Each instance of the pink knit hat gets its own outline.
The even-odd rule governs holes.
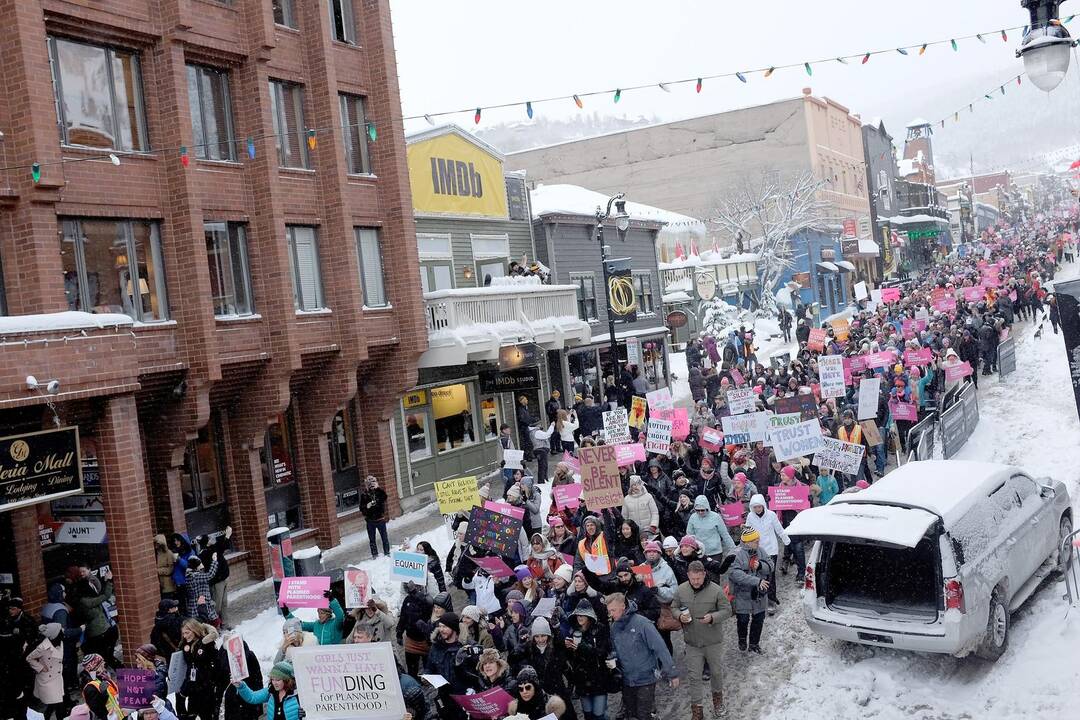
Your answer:
[[[781,473],[790,479],[794,478],[796,471],[794,467],[789,465],[782,468]]]
[[[686,546],[696,549],[700,546],[695,536],[691,535],[685,535],[681,540],[679,544],[680,548]]]
[[[662,553],[662,549],[661,544],[653,540],[646,543],[644,547],[645,552],[653,552]]]

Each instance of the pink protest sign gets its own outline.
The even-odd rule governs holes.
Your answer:
[[[671,416],[672,424],[672,440],[685,440],[690,431],[690,424],[688,416],[688,410],[685,408],[675,408],[672,412]]]
[[[934,302],[931,307],[940,312],[948,312],[956,310],[956,301],[955,297],[945,297],[940,300]]]
[[[481,693],[469,695],[450,695],[452,699],[466,711],[469,717],[479,720],[497,720],[508,715],[510,703],[514,698],[500,687],[495,687]]]
[[[743,521],[743,505],[739,502],[735,502],[720,506],[720,513],[726,526],[729,527],[734,527],[742,525]]]
[[[809,337],[807,343],[807,348],[812,351],[820,352],[824,352],[824,344],[827,338],[827,334],[826,330],[819,328],[810,329]]]
[[[996,288],[1000,286],[1000,282],[996,274],[992,273],[988,273],[983,275],[981,282],[983,286]]]
[[[898,302],[901,298],[901,291],[897,288],[882,288],[881,291],[882,302],[888,303],[893,302]]]
[[[886,367],[894,363],[895,358],[895,354],[891,351],[881,351],[866,356],[866,368],[873,368]]]
[[[910,366],[917,365],[915,366],[927,365],[933,362],[933,351],[927,347],[916,351],[909,350],[904,352],[904,364]]]
[[[965,361],[958,364],[945,366],[945,378],[947,382],[957,381],[972,374],[973,370],[969,362]]]
[[[911,319],[904,319],[902,322],[902,334],[905,339],[914,339],[916,331],[915,321]]]
[[[1008,295],[1011,301],[1015,302],[1016,301],[1018,296],[1016,291],[1015,290],[1011,291],[1010,291],[1009,295]]]
[[[853,385],[853,380],[851,358],[844,357],[842,363],[843,376],[845,385]]]
[[[699,438],[698,443],[702,448],[711,452],[718,452],[723,441],[723,433],[719,430],[712,428],[703,428]]]
[[[524,508],[520,508],[501,501],[489,501],[484,502],[485,508],[516,519],[523,519],[524,515]]]
[[[560,509],[573,509],[579,507],[582,488],[580,483],[571,483],[571,484],[552,486],[552,496],[555,506]]]
[[[734,382],[736,387],[741,387],[745,383],[745,379],[741,373],[737,368],[733,368],[730,372],[732,379]]]
[[[329,590],[331,578],[327,576],[312,576],[310,577],[287,577],[282,579],[279,596],[279,605],[294,608],[329,608],[329,600],[323,595]]]
[[[631,465],[636,462],[644,462],[646,458],[646,453],[643,445],[639,443],[633,443],[631,444],[621,444],[615,446],[617,463],[619,467],[623,467]]]
[[[470,558],[475,564],[484,570],[491,576],[495,578],[499,578],[510,577],[514,575],[513,571],[499,556],[488,556],[484,557],[474,557]]]
[[[769,506],[772,511],[793,510],[800,511],[810,508],[809,489],[807,485],[798,484],[793,486],[778,485],[769,487]]]
[[[580,464],[577,458],[571,455],[568,451],[564,451],[563,456],[561,462],[566,463],[569,467],[576,472],[580,473]]]
[[[853,356],[849,359],[850,365],[850,371],[852,374],[857,373],[862,373],[867,367],[867,357],[858,355],[857,356]]]
[[[889,410],[894,420],[901,420],[913,422],[918,422],[918,407],[913,403],[889,401]]]
[[[964,299],[969,302],[977,302],[981,300],[984,294],[981,287],[969,287],[963,289]]]
[[[561,553],[561,556],[565,564],[569,565],[572,567],[574,563],[575,559],[573,555],[569,554]]]
[[[650,588],[655,587],[655,582],[653,578],[652,568],[647,562],[631,567],[635,575],[641,576],[643,583]]]

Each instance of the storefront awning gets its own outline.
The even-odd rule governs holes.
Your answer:
[[[840,268],[841,272],[855,272],[856,270],[855,266],[849,261],[843,260],[838,260],[835,264]]]
[[[817,267],[828,272],[839,273],[840,271],[836,264],[827,261],[817,262]]]

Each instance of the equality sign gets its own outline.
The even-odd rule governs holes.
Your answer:
[[[673,421],[650,417],[649,421],[645,446],[645,451],[660,454],[666,454],[670,447]]]
[[[476,476],[467,476],[435,482],[435,490],[440,514],[450,515],[460,511],[465,511],[480,503]]]
[[[400,720],[405,714],[406,710],[392,645],[388,642],[328,645],[293,648],[292,661],[300,703],[306,714],[307,720],[353,720],[361,716],[367,720]]]
[[[877,414],[880,388],[880,377],[873,377],[860,379],[858,402],[858,419],[861,420],[871,418],[876,418]]]
[[[583,447],[578,450],[582,466],[582,497],[591,512],[622,505],[623,497],[615,448],[611,444],[591,447]]]
[[[803,421],[796,425],[771,430],[770,435],[776,457],[779,462],[797,457],[810,455],[818,451],[824,445],[819,421],[815,419],[808,421]]]
[[[406,582],[411,581],[421,586],[426,585],[428,556],[423,553],[408,552],[394,549],[391,553],[391,562],[390,581],[395,582]]]
[[[279,605],[294,608],[329,608],[329,600],[323,595],[329,590],[331,580],[330,576],[310,576],[308,577],[287,577],[282,579],[279,594]]]
[[[813,459],[812,464],[821,469],[829,469],[852,475],[858,474],[865,450],[864,445],[845,442],[832,438],[824,438],[824,447],[815,454]]]
[[[576,482],[568,484],[552,486],[552,499],[557,509],[576,509],[580,504],[580,498],[582,491],[582,484]]]
[[[247,655],[243,638],[239,633],[231,632],[223,636],[223,647],[226,651],[231,682],[237,682],[246,679],[249,675],[249,670],[247,662]]]
[[[826,398],[843,397],[846,393],[843,360],[842,356],[835,355],[820,356],[818,362],[818,371],[821,387],[821,397]]]
[[[470,514],[466,536],[465,543],[487,548],[500,555],[511,555],[516,548],[522,524],[522,519],[512,517],[487,508],[473,507]]]
[[[155,670],[121,668],[116,671],[119,690],[119,703],[122,708],[129,709],[138,709],[149,708],[155,692]]]
[[[620,407],[613,410],[603,412],[604,433],[605,443],[610,444],[629,443],[631,439],[627,412],[625,408]]]
[[[807,509],[811,506],[809,499],[809,486],[802,484],[789,486],[781,485],[769,486],[768,490],[769,498],[769,508],[775,512],[786,510],[792,510],[799,511]]]
[[[734,415],[746,412],[752,412],[756,407],[756,396],[752,388],[735,388],[727,391],[727,401],[730,412]]]
[[[500,687],[495,687],[481,693],[469,695],[450,695],[452,699],[465,710],[469,717],[479,720],[496,720],[507,717],[512,696]]]
[[[347,609],[361,608],[365,606],[370,585],[370,579],[366,571],[360,568],[351,567],[344,570],[344,584],[346,605]]]
[[[825,329],[819,328],[814,328],[810,330],[807,344],[807,348],[812,351],[821,352],[824,350],[824,344],[827,338],[827,333]]]
[[[632,399],[632,403],[628,420],[629,424],[639,429],[643,427],[645,423],[646,405],[646,399],[635,395]]]

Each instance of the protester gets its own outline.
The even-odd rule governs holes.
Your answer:
[[[373,475],[368,475],[365,480],[365,487],[359,498],[359,506],[365,521],[370,552],[373,558],[378,557],[378,549],[376,543],[376,533],[381,540],[384,555],[390,555],[390,547],[387,530],[387,494],[379,485],[378,479]]]
[[[296,684],[293,666],[288,662],[280,662],[275,664],[269,673],[270,687],[252,691],[243,681],[232,684],[236,687],[239,696],[244,702],[253,705],[265,705],[267,720],[301,720],[304,716],[296,689]]]
[[[692,720],[703,720],[703,680],[704,668],[708,664],[714,718],[725,718],[727,713],[723,698],[722,671],[725,665],[722,653],[723,629],[724,621],[733,616],[731,604],[720,587],[708,579],[704,565],[696,560],[689,564],[687,581],[679,585],[676,592],[676,601],[678,605],[678,620],[682,624],[689,678]]]
[[[605,598],[611,621],[611,637],[617,661],[622,674],[622,698],[626,719],[644,720],[652,715],[655,705],[656,671],[659,666],[661,677],[668,680],[671,688],[678,688],[679,680],[672,658],[654,624],[637,612],[636,604],[621,593],[613,593]],[[614,660],[607,660],[607,668],[613,670]]]
[[[759,552],[760,532],[747,526],[741,536],[741,542],[731,569],[730,580],[733,586],[734,598],[734,607],[737,619],[739,649],[761,654],[760,639],[765,617],[769,602],[768,593],[772,584],[770,580],[774,573],[774,561],[769,557]]]

